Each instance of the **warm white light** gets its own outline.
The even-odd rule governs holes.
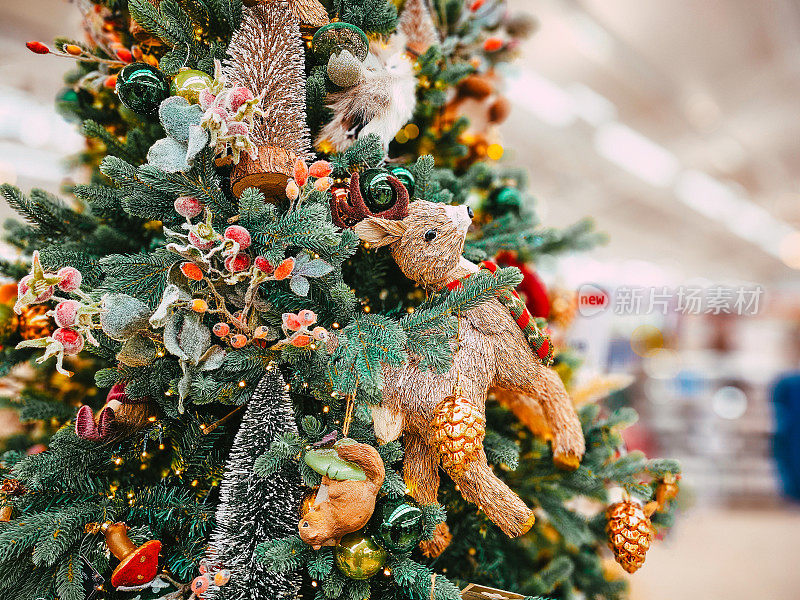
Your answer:
[[[555,127],[564,127],[573,123],[576,119],[574,108],[574,102],[571,96],[554,83],[532,71],[524,71],[519,76],[508,80],[508,90],[506,95],[514,104],[531,113],[542,121]]]
[[[679,163],[676,157],[669,151],[628,126],[618,122],[612,122],[601,126],[596,130],[594,144],[596,151],[603,157],[646,182],[657,187],[666,187],[672,184],[679,170]]]

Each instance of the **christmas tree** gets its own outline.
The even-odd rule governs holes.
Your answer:
[[[5,198],[29,223],[9,225],[7,235],[28,260],[0,266],[17,285],[5,288],[3,373],[32,364],[48,373],[46,386],[29,383],[7,401],[31,421],[51,422],[41,437],[48,450],[28,456],[20,438],[1,457],[0,592],[19,599],[152,598],[456,598],[468,582],[553,598],[624,596],[624,583],[605,568],[606,544],[628,572],[639,568],[657,529],[671,524],[678,466],[625,450],[620,431],[637,418],[631,410],[606,411],[596,400],[615,383],[595,382],[594,390],[569,388],[578,361],[560,334],[569,321],[569,298],[550,299],[529,266],[542,256],[589,248],[600,238],[586,221],[559,232],[538,223],[523,172],[491,164],[502,154],[495,127],[509,111],[496,65],[510,59],[531,21],[509,14],[502,1],[408,1],[399,9],[389,0],[198,0],[83,1],[87,41],[29,42],[31,51],[77,59],[58,107],[79,121],[90,144],[80,161],[92,169],[91,183],[73,188],[74,206],[48,194],[2,186]],[[622,488],[623,499],[610,504],[610,490]]]

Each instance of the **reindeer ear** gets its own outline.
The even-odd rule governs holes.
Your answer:
[[[391,244],[399,240],[402,236],[406,229],[405,224],[401,221],[385,219],[378,217],[368,217],[354,225],[353,229],[360,239],[370,244],[374,247],[379,247]]]

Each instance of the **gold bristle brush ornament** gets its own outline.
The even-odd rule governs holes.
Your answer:
[[[625,499],[608,507],[606,511],[607,524],[606,529],[610,547],[613,552],[618,563],[629,573],[635,573],[643,564],[648,550],[655,534],[655,530],[651,522],[650,517],[657,507],[649,504],[646,508],[631,499]]]

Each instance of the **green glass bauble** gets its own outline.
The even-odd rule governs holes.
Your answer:
[[[190,104],[197,104],[199,101],[199,94],[201,90],[207,88],[212,85],[213,80],[209,75],[202,71],[188,68],[182,68],[173,78],[171,83],[170,90],[171,95],[184,97]]]
[[[497,206],[506,207],[519,207],[522,203],[522,197],[520,192],[517,188],[505,187],[496,191],[493,195],[494,202]]]
[[[91,106],[93,101],[93,97],[91,93],[84,89],[74,89],[70,87],[66,87],[59,92],[56,98],[56,111],[66,120],[72,122],[82,122],[85,117],[81,114],[86,108]]]
[[[397,194],[389,182],[390,173],[380,169],[367,169],[361,176],[359,182],[361,193],[367,207],[374,213],[384,211],[392,207],[397,200]]]
[[[387,550],[393,552],[403,553],[412,551],[422,539],[424,522],[422,510],[410,496],[404,498],[392,499],[386,498],[379,504],[374,514],[370,529],[374,541]]]
[[[414,197],[415,179],[413,173],[405,167],[401,166],[397,166],[391,169],[391,174],[399,180],[406,188],[410,197]]]
[[[156,113],[161,102],[169,96],[169,83],[163,73],[158,69],[148,64],[139,62],[127,65],[120,71],[117,77],[116,92],[121,102],[128,108],[141,115],[152,115]]]
[[[362,531],[346,534],[335,547],[335,558],[338,569],[346,576],[351,579],[362,580],[370,578],[382,568],[388,556],[386,551],[377,544],[369,537],[365,537]]]
[[[337,21],[325,25],[316,31],[312,39],[311,49],[316,61],[320,64],[327,63],[332,54],[347,50],[360,61],[365,60],[368,54],[369,44],[367,36],[360,28],[353,24]]]

